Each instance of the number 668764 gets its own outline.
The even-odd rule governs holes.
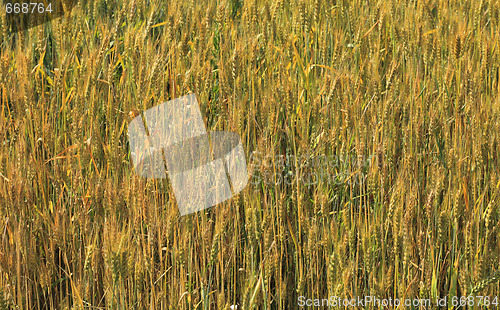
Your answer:
[[[47,13],[52,13],[52,8],[50,3],[46,6],[42,3],[7,3],[5,6],[5,10],[7,14],[32,14],[36,13],[40,14]]]

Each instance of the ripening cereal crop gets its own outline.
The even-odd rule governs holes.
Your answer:
[[[69,14],[23,31],[11,32],[3,10],[0,29],[0,309],[236,309],[298,309],[305,300],[361,298],[431,300],[419,309],[437,308],[436,300],[447,298],[449,307],[473,308],[495,308],[500,301],[500,155],[500,3],[494,0],[389,0],[385,1],[337,0],[226,0],[212,1],[107,0],[79,1]],[[249,185],[231,200],[194,214],[180,216],[169,179],[145,179],[134,173],[127,137],[127,125],[144,110],[189,93],[196,92],[207,129],[235,131],[242,139],[249,170]],[[357,308],[381,309],[373,302]]]

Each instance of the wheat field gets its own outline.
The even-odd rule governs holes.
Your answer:
[[[500,293],[500,175],[500,3],[495,0],[395,0],[380,1],[346,0],[210,0],[205,2],[144,0],[81,0],[69,15],[15,34],[9,31],[2,10],[0,72],[0,309],[231,309],[298,309],[300,296],[311,299],[364,297],[430,299],[434,303],[417,309],[437,309],[436,298],[448,298],[450,310],[452,297],[489,296],[491,303]],[[137,176],[131,162],[127,137],[128,122],[144,110],[189,93],[196,93],[208,130],[231,130],[241,135],[249,169],[249,185],[234,198],[215,207],[180,217],[169,179],[145,179]],[[496,308],[495,304],[477,303],[460,308]],[[369,304],[364,309],[410,308]]]

